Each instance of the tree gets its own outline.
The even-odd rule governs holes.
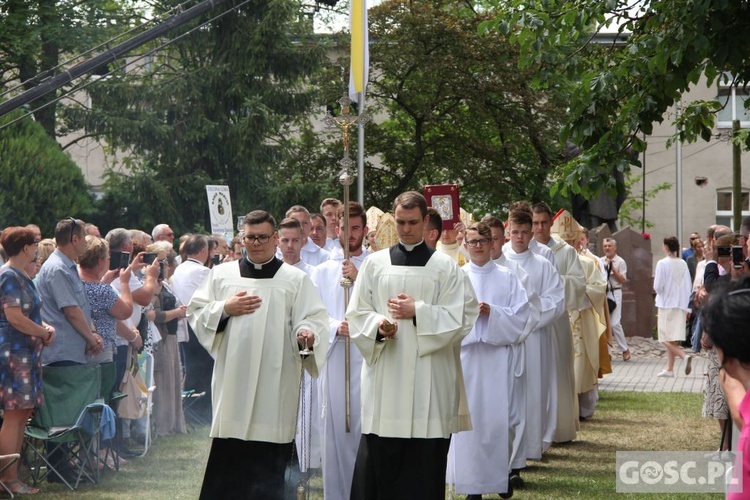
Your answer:
[[[73,216],[88,219],[92,208],[92,202],[81,171],[68,155],[61,151],[59,145],[47,135],[39,124],[28,118],[0,130],[0,214],[0,227],[33,223],[39,225],[45,235],[52,234],[57,221],[67,216]],[[1,125],[19,116],[22,112],[16,111],[0,120]]]
[[[124,175],[113,170],[104,187],[112,192],[103,199],[107,206],[122,202],[124,211],[139,227],[166,221],[183,232],[208,223],[208,212],[204,185],[209,184],[229,184],[235,212],[242,213],[254,208],[278,209],[271,192],[284,149],[274,139],[294,117],[307,111],[312,101],[312,92],[303,83],[320,65],[324,51],[322,46],[311,39],[309,26],[299,20],[298,3],[293,0],[257,0],[243,5],[237,0],[221,10],[211,12],[219,19],[199,28],[197,21],[170,35],[183,37],[147,60],[135,71],[117,72],[90,88],[92,106],[66,110],[64,118],[71,129],[81,129],[105,139],[113,150],[127,152],[129,172]],[[171,4],[154,4],[156,12],[166,10]]]
[[[549,201],[548,176],[564,152],[555,139],[566,109],[554,92],[540,91],[529,87],[532,70],[518,71],[518,51],[498,32],[477,36],[478,27],[489,15],[446,0],[423,2],[396,0],[381,4],[370,10],[371,68],[369,89],[370,114],[388,116],[367,126],[366,150],[369,157],[378,157],[381,163],[368,165],[366,181],[367,200],[387,208],[397,194],[408,189],[421,190],[424,185],[455,182],[461,185],[462,206],[480,214],[495,212],[519,199]]]
[[[631,165],[640,166],[636,153],[645,150],[646,144],[638,135],[651,133],[653,123],[662,121],[666,112],[689,87],[705,77],[710,87],[723,70],[734,76],[733,85],[744,85],[750,81],[750,7],[747,2],[698,0],[687,2],[679,0],[605,0],[560,1],[488,0],[484,4],[497,10],[496,18],[483,24],[483,31],[504,33],[521,52],[521,68],[536,67],[541,68],[533,82],[534,88],[547,89],[556,88],[570,94],[570,122],[562,128],[561,139],[571,141],[582,148],[583,154],[558,167],[553,193],[593,195],[604,186],[612,192],[615,188],[613,172],[627,173]],[[721,106],[718,101],[696,101],[686,106],[678,123],[680,140],[690,142],[711,137],[715,114]],[[601,31],[614,29],[618,32],[617,43],[600,44],[594,43]],[[750,148],[750,137],[746,134],[737,138]]]
[[[46,77],[55,74],[55,68],[69,58],[94,48],[140,20],[142,3],[135,0],[80,0],[72,1],[50,0],[6,0],[0,4],[0,89],[22,85],[20,90],[27,90],[37,85]],[[30,109],[37,109],[33,116],[43,127],[47,134],[54,138],[57,134],[56,114],[58,93],[53,92],[30,103]]]

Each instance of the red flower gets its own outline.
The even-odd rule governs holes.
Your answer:
[[[642,237],[646,240],[650,240],[651,238],[650,234],[646,232],[642,232]]]

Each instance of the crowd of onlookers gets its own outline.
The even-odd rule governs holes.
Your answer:
[[[182,400],[186,389],[205,395],[191,410],[201,422],[211,422],[210,384],[214,361],[193,335],[186,319],[186,309],[193,294],[214,265],[242,258],[245,246],[260,243],[217,235],[185,234],[176,243],[174,231],[166,224],[159,224],[149,233],[136,229],[114,228],[103,236],[95,225],[69,217],[57,222],[53,235],[43,235],[37,225],[5,228],[0,239],[0,300],[0,406],[4,412],[0,437],[0,456],[20,452],[24,429],[35,408],[43,401],[42,366],[101,365],[103,398],[114,408],[128,360],[133,350],[153,355],[153,432],[158,437],[187,432]],[[731,333],[750,303],[750,293],[741,292],[748,286],[750,217],[745,219],[738,234],[725,226],[710,226],[704,241],[697,232],[690,235],[690,248],[682,249],[676,237],[665,238],[663,248],[666,257],[657,264],[654,278],[659,339],[667,348],[667,366],[658,376],[673,377],[675,359],[682,358],[682,371],[690,373],[692,357],[679,343],[692,347],[692,351],[710,350],[703,415],[718,420],[721,427],[750,412],[750,403],[743,401],[748,355],[746,338]],[[623,285],[627,284],[627,265],[617,254],[617,241],[609,238],[603,242],[604,255],[596,258],[588,249],[588,231],[551,237],[550,232],[555,221],[549,209],[532,211],[527,207],[515,210],[520,241],[512,240],[510,228],[495,217],[486,217],[481,228],[461,224],[444,230],[428,219],[424,231],[424,242],[467,266],[475,249],[489,244],[488,258],[512,269],[519,278],[540,275],[547,266],[560,275],[561,288],[573,273],[562,269],[566,246],[572,247],[578,289],[595,282],[613,302],[608,312],[600,311],[627,361],[631,356],[620,322]],[[299,205],[291,208],[279,228],[277,257],[308,272],[342,250],[337,233],[340,202],[327,198],[321,206],[321,214],[311,213]],[[114,448],[120,460],[127,460],[146,439],[146,419],[118,419]],[[34,494],[40,490],[19,480],[16,465],[0,472],[0,479],[15,493]],[[597,398],[595,387],[573,392],[581,407],[574,420],[589,418]],[[570,295],[567,288],[557,299],[561,311],[584,311],[571,305],[586,292]],[[526,271],[510,258],[528,251],[536,255]],[[61,482],[70,473],[63,462],[48,479]],[[361,237],[372,252],[377,250],[374,227]],[[576,343],[576,314],[562,316]],[[556,434],[545,435],[544,444],[569,440]],[[598,270],[595,276],[587,274],[589,265]],[[605,364],[606,344],[600,361]],[[511,476],[520,470],[510,467]],[[474,239],[466,241],[468,230]]]
[[[0,294],[3,308],[0,312],[0,404],[3,410],[3,424],[0,430],[0,455],[18,453],[23,443],[24,430],[33,410],[43,403],[42,366],[62,366],[97,364],[101,367],[101,395],[112,408],[117,409],[116,397],[131,351],[153,354],[153,431],[157,437],[187,432],[182,403],[184,379],[189,361],[185,354],[189,337],[185,311],[192,292],[210,267],[216,263],[234,259],[236,246],[229,244],[223,236],[185,235],[181,241],[182,256],[175,251],[174,232],[167,224],[158,224],[150,234],[140,230],[112,229],[103,237],[96,226],[74,218],[66,218],[57,222],[53,235],[43,235],[37,224],[5,228],[0,239]],[[147,418],[133,420],[117,419],[117,438],[110,443],[120,462],[136,455],[133,449],[145,445]],[[17,464],[4,470],[0,478],[14,493],[33,494],[40,490],[18,479]],[[54,482],[73,479],[66,460],[61,459],[47,480]],[[113,454],[108,454],[109,466],[113,466]],[[210,373],[200,375],[210,381]]]

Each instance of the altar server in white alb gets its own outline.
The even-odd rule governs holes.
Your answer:
[[[291,455],[298,410],[300,384],[303,367],[313,376],[317,375],[324,361],[328,342],[327,313],[311,281],[304,272],[275,258],[274,253],[278,240],[273,217],[265,211],[256,210],[246,215],[243,239],[247,257],[214,267],[194,295],[188,309],[188,319],[200,342],[216,359],[212,382],[214,415],[210,434],[213,439],[201,493],[201,499],[246,498],[278,499],[283,497],[285,467]],[[313,352],[306,356],[300,354],[305,345]]]
[[[464,244],[470,255],[470,262],[461,267],[470,280],[479,303],[479,317],[470,333],[462,341],[461,358],[472,425],[472,431],[458,433],[452,440],[448,466],[448,480],[455,485],[457,494],[468,494],[467,499],[480,499],[482,494],[500,494],[504,499],[513,494],[508,482],[510,470],[511,435],[510,408],[515,388],[514,380],[513,345],[521,344],[534,326],[529,324],[530,307],[526,292],[517,277],[509,269],[496,265],[491,256],[492,232],[484,222],[471,224],[467,232]]]
[[[295,442],[299,465],[301,472],[306,472],[311,468],[321,468],[320,404],[318,398],[317,379],[313,379],[309,373],[305,373],[303,383],[300,389],[300,404]],[[302,270],[310,278],[314,267],[301,260],[301,248],[305,241],[301,223],[296,219],[290,217],[282,220],[278,226],[278,235],[279,241],[278,248],[281,252],[283,262]]]
[[[322,415],[323,455],[323,489],[325,500],[349,499],[356,455],[361,436],[360,385],[360,376],[362,365],[362,356],[352,342],[349,346],[350,368],[349,372],[350,380],[349,394],[350,402],[350,430],[346,431],[346,405],[345,362],[346,338],[349,334],[349,326],[345,318],[345,289],[341,284],[342,278],[347,277],[352,283],[356,282],[358,270],[369,254],[362,246],[364,237],[367,233],[366,214],[361,204],[354,202],[349,203],[349,259],[345,260],[342,246],[332,246],[330,260],[314,268],[312,279],[327,309],[329,318],[329,344],[326,363],[319,381],[319,398],[323,403]],[[339,239],[344,243],[344,207],[340,204],[337,223]]]
[[[446,465],[451,435],[463,427],[459,414],[459,400],[464,387],[459,352],[460,342],[472,328],[478,314],[478,305],[469,281],[452,258],[427,247],[423,239],[423,230],[427,215],[426,199],[414,191],[401,194],[393,203],[399,243],[369,256],[360,269],[347,313],[351,338],[364,357],[361,387],[362,415],[362,436],[355,465],[351,499],[444,499]]]
[[[517,383],[525,385],[526,389],[514,392],[513,408],[526,408],[523,420],[525,427],[522,433],[517,432],[514,438],[511,462],[512,467],[511,480],[514,488],[523,486],[519,470],[526,466],[526,459],[540,460],[544,447],[544,430],[549,420],[556,421],[556,406],[551,402],[556,393],[556,373],[554,369],[551,324],[561,315],[565,313],[565,295],[562,281],[554,265],[548,260],[532,252],[529,247],[532,236],[532,216],[530,210],[513,210],[509,217],[509,223],[511,239],[509,248],[504,247],[501,262],[505,259],[516,262],[528,275],[528,284],[526,291],[530,302],[539,314],[535,330],[526,338],[523,360],[524,371],[519,369],[525,376],[517,376]]]
[[[575,439],[579,425],[579,412],[575,381],[573,346],[573,338],[569,315],[562,315],[553,324],[554,334],[552,338],[555,355],[554,362],[556,373],[557,417],[555,426],[545,428],[544,444],[548,446],[553,442],[567,442]],[[564,285],[566,310],[570,312],[581,310],[586,292],[586,279],[576,250],[560,238],[551,236],[551,228],[554,218],[551,210],[545,203],[537,203],[532,206],[534,238],[537,242],[550,248],[554,252],[556,266]]]

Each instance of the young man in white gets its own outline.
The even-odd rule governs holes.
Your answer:
[[[568,442],[575,439],[579,425],[579,413],[574,370],[573,339],[569,315],[562,315],[554,324],[553,344],[555,352],[555,362],[557,389],[557,417],[555,429],[546,428],[545,442]],[[534,237],[537,242],[550,248],[555,256],[555,264],[565,287],[565,303],[567,312],[580,310],[584,300],[586,291],[586,279],[576,250],[561,239],[551,235],[551,227],[553,223],[553,213],[545,203],[536,203],[532,208],[532,215]]]
[[[349,259],[344,259],[343,246],[335,246],[330,260],[314,268],[312,279],[328,311],[329,323],[329,344],[326,362],[319,380],[319,397],[323,405],[322,423],[323,449],[323,489],[326,500],[346,500],[350,497],[353,470],[361,436],[360,385],[360,374],[362,366],[362,356],[353,343],[347,342],[349,332],[348,323],[345,319],[345,294],[351,291],[341,285],[343,277],[349,278],[352,284],[356,281],[358,270],[369,254],[362,246],[367,229],[365,211],[359,203],[350,202],[348,239]],[[347,343],[349,347],[350,368],[349,373],[349,394],[350,428],[346,430],[346,396],[345,363]],[[337,221],[339,240],[344,243],[344,213],[341,205]]]
[[[562,281],[554,265],[548,260],[532,252],[529,248],[532,237],[532,215],[526,210],[511,211],[509,222],[511,239],[509,248],[504,248],[503,256],[519,265],[530,276],[526,290],[530,302],[539,314],[535,330],[526,338],[524,358],[518,361],[524,368],[526,390],[517,391],[511,405],[520,410],[527,409],[521,420],[526,424],[523,432],[517,432],[514,439],[511,460],[511,482],[514,488],[524,485],[519,472],[526,464],[526,459],[539,460],[545,448],[544,433],[547,424],[554,426],[556,419],[556,384],[554,367],[551,323],[565,313],[565,296]]]
[[[426,246],[422,235],[427,215],[427,202],[421,194],[413,191],[399,195],[393,204],[399,243],[369,256],[359,271],[347,313],[351,338],[363,356],[362,381],[362,435],[355,464],[351,499],[379,499],[444,498],[447,455],[452,434],[465,429],[459,405],[464,385],[458,348],[462,339],[468,334],[478,314],[478,305],[470,284],[453,259]]]
[[[479,317],[470,333],[461,343],[461,359],[466,387],[467,399],[472,420],[472,431],[457,433],[452,440],[448,469],[449,482],[454,483],[458,494],[468,494],[467,500],[480,500],[482,494],[499,493],[504,499],[513,494],[508,482],[510,470],[510,454],[516,423],[510,417],[518,414],[510,409],[516,391],[513,346],[520,346],[531,331],[529,320],[530,307],[526,293],[521,283],[511,271],[494,263],[491,258],[492,233],[486,223],[480,222],[469,226],[464,244],[472,260],[461,268],[469,278],[479,303]]]
[[[297,219],[301,223],[303,234],[303,242],[300,256],[303,261],[312,266],[315,266],[327,261],[330,256],[329,252],[323,248],[319,247],[309,236],[312,228],[310,214],[306,208],[300,205],[295,205],[287,210],[285,217]],[[281,259],[281,255],[278,251],[276,257]]]
[[[300,405],[295,443],[301,472],[305,473],[311,468],[321,468],[320,401],[318,397],[317,382],[306,372],[304,376],[304,381],[300,401],[305,403]],[[278,230],[278,247],[281,251],[283,262],[302,270],[309,278],[314,268],[300,259],[300,254],[304,239],[301,225],[298,220],[290,217],[282,220]]]

